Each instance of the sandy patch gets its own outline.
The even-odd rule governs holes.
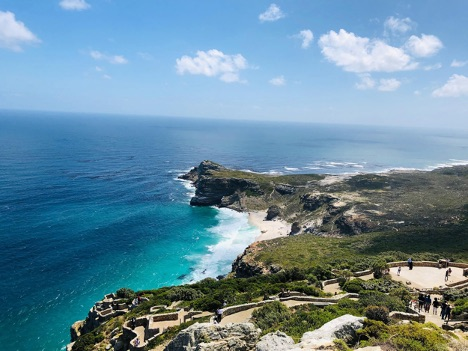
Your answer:
[[[324,186],[330,185],[336,183],[341,182],[351,177],[351,175],[326,175],[325,178],[319,181],[319,185]]]
[[[261,233],[256,239],[256,241],[270,240],[276,238],[281,237],[285,237],[289,234],[291,226],[290,224],[283,220],[276,219],[271,221],[266,221],[266,211],[257,211],[253,212],[249,212],[249,223],[254,226],[260,229]]]

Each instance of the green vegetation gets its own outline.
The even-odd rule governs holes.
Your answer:
[[[336,305],[331,305],[322,309],[308,304],[289,309],[279,302],[275,302],[266,305],[260,308],[253,313],[253,322],[262,329],[262,334],[266,334],[273,331],[278,330],[282,331],[293,338],[297,342],[305,332],[319,328],[326,323],[340,316],[347,314],[362,315],[363,309],[359,302],[346,299],[340,300]]]
[[[71,351],[92,351],[96,349],[96,344],[97,344],[104,340],[104,335],[96,330],[96,331],[91,332],[84,335],[80,336],[73,346]]]
[[[251,260],[268,265],[274,264],[288,269],[295,267],[303,269],[313,266],[331,266],[336,269],[348,269],[356,271],[372,268],[375,262],[386,262],[406,260],[411,257],[415,260],[430,260],[435,261],[443,257],[450,257],[454,261],[468,261],[468,251],[463,248],[468,247],[468,225],[462,224],[445,228],[436,228],[424,230],[420,228],[412,230],[407,229],[396,232],[386,232],[366,233],[354,236],[338,238],[334,237],[322,237],[306,234],[260,242],[257,246],[257,251]]]
[[[364,328],[358,331],[361,347],[379,345],[386,346],[392,350],[403,351],[411,350],[412,351],[448,351],[448,341],[450,339],[445,336],[450,335],[431,323],[419,324],[421,323],[400,324],[388,325],[380,321],[366,319]]]

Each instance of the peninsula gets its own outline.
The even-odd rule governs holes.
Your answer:
[[[468,310],[468,167],[462,166],[438,169],[428,172],[419,171],[339,176],[310,174],[268,175],[229,169],[211,161],[204,161],[180,178],[193,182],[196,190],[191,206],[218,206],[249,213],[251,223],[259,227],[263,234],[233,262],[231,273],[219,280],[208,278],[192,284],[138,292],[123,288],[99,302],[91,309],[87,319],[73,324],[70,350],[77,351],[97,349],[132,350],[257,350],[436,350],[460,350],[466,346]],[[442,319],[432,302],[436,300],[445,304]],[[423,296],[431,300],[427,311],[418,300]],[[409,269],[406,264],[409,257],[412,262]],[[455,332],[448,334],[441,327]]]

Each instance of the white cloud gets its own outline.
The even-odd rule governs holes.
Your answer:
[[[19,51],[23,51],[21,45],[28,44],[39,43],[40,41],[24,24],[24,23],[16,20],[15,15],[11,12],[7,11],[7,12],[0,11],[0,47],[19,52]]]
[[[359,74],[360,82],[355,85],[357,89],[362,90],[366,90],[373,89],[375,86],[375,81],[371,76],[370,74]]]
[[[422,34],[420,38],[414,35],[409,38],[404,47],[413,55],[419,57],[428,57],[433,55],[439,51],[443,46],[442,42],[434,35],[428,35]]]
[[[151,54],[144,52],[138,52],[138,56],[144,60],[149,61],[155,60],[154,59],[154,58]]]
[[[398,89],[400,87],[401,83],[401,82],[396,79],[392,78],[390,79],[380,79],[380,83],[377,89],[380,91],[386,91],[384,92],[394,91]]]
[[[62,9],[72,11],[81,11],[90,8],[90,5],[84,0],[61,0],[59,4]]]
[[[93,59],[98,60],[105,61],[112,64],[126,64],[129,62],[128,61],[124,56],[120,55],[107,55],[95,50],[94,50],[90,52],[90,55]]]
[[[451,97],[468,96],[468,77],[461,75],[455,74],[451,76],[446,84],[440,88],[437,89],[432,92],[432,97]]]
[[[195,57],[186,56],[186,55],[176,60],[176,67],[178,74],[183,74],[187,73],[195,75],[204,75],[210,77],[217,77],[221,80],[228,83],[235,82],[240,82],[239,71],[248,68],[247,60],[240,54],[234,55],[227,55],[220,51],[215,49],[207,51],[198,51]]]
[[[429,65],[422,68],[426,71],[436,70],[442,68],[442,64],[440,63],[435,63],[437,64]]]
[[[294,36],[302,40],[301,48],[305,49],[309,48],[310,44],[313,40],[314,36],[312,31],[308,29],[304,30],[302,30],[296,35]]]
[[[281,86],[285,85],[285,79],[283,75],[276,77],[270,80],[269,83],[275,86]]]
[[[410,56],[405,53],[401,48],[393,47],[378,39],[371,39],[363,37],[359,37],[354,34],[343,29],[340,29],[339,33],[332,31],[320,37],[319,44],[322,49],[322,54],[330,61],[341,67],[346,71],[359,73],[372,72],[391,72],[415,69],[418,63],[413,63]]]
[[[414,26],[414,22],[412,22],[410,18],[401,18],[403,19],[392,17],[394,16],[389,16],[384,23],[385,33],[388,33],[389,31],[394,34],[403,34],[411,30]]]
[[[277,5],[273,3],[274,4],[271,4],[267,10],[259,15],[259,19],[261,22],[270,21],[276,21],[284,17],[285,17],[285,15]]]
[[[359,74],[360,82],[356,83],[355,87],[360,90],[371,90],[376,89],[380,91],[384,91],[386,92],[395,90],[399,88],[401,84],[401,82],[394,78],[388,79],[380,79],[378,83],[372,78],[369,73]]]
[[[463,61],[453,60],[451,64],[451,67],[463,67],[468,64],[468,61]]]

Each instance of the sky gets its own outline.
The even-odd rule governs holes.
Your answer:
[[[468,128],[468,0],[419,0],[409,1],[387,0],[287,0],[281,1],[241,0],[0,0],[0,109],[218,118],[223,119],[273,120],[361,124]]]

